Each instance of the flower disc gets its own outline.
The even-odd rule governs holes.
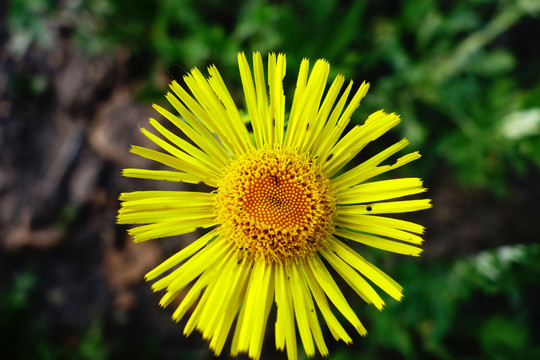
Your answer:
[[[319,245],[325,241],[332,231],[335,212],[335,200],[330,189],[330,182],[312,162],[288,149],[264,149],[246,153],[234,161],[228,169],[217,191],[217,216],[228,239],[234,242],[237,248],[249,256],[262,257],[268,262],[302,258],[317,251]]]

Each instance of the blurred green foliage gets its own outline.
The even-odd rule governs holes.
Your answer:
[[[32,43],[36,43],[41,46],[46,47],[50,46],[52,43],[51,33],[48,31],[45,17],[53,11],[53,7],[48,0],[13,0],[10,4],[10,11],[7,20],[7,26],[10,31],[11,35],[7,46],[9,51],[16,56],[21,57]]]
[[[540,346],[533,341],[531,331],[538,331],[535,316],[534,302],[540,269],[540,244],[505,246],[496,249],[482,252],[473,256],[455,261],[440,261],[427,265],[420,265],[410,261],[397,263],[391,273],[399,274],[397,278],[404,286],[405,296],[402,303],[389,302],[387,308],[380,313],[369,311],[365,315],[371,318],[370,345],[376,345],[368,350],[374,359],[383,358],[384,351],[391,348],[406,359],[432,358],[437,359],[516,359],[537,358],[540,354]],[[422,350],[418,352],[418,343]]]

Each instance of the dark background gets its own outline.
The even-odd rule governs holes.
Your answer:
[[[216,64],[238,104],[243,104],[236,59],[237,51],[279,51],[287,54],[286,93],[290,102],[298,67],[302,57],[329,59],[332,77],[342,72],[347,79],[371,81],[372,87],[352,121],[358,124],[377,109],[400,113],[405,121],[375,145],[373,152],[405,136],[413,143],[407,149],[420,150],[424,157],[390,176],[423,176],[435,208],[405,217],[427,226],[423,257],[411,258],[358,247],[360,252],[404,286],[406,295],[401,303],[389,299],[382,313],[366,305],[346,288],[345,292],[370,333],[364,340],[356,336],[354,345],[348,347],[327,337],[333,359],[540,359],[540,243],[540,45],[540,3],[534,0],[437,2],[433,0],[391,1],[232,1],[24,0],[0,1],[0,359],[212,359],[206,343],[196,334],[187,339],[182,336],[183,325],[170,321],[171,310],[158,308],[158,297],[142,279],[145,272],[190,241],[194,235],[133,245],[124,227],[115,225],[119,192],[172,185],[121,178],[121,168],[156,166],[128,153],[129,144],[148,145],[138,131],[148,117],[158,117],[150,103],[166,104],[163,96],[171,79],[179,79],[192,68]],[[262,358],[275,359],[272,316]],[[229,358],[227,345],[221,358]]]

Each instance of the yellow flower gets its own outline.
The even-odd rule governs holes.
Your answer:
[[[418,177],[366,182],[375,176],[399,167],[421,157],[417,152],[405,155],[390,165],[380,164],[409,144],[404,139],[346,171],[340,172],[366,145],[400,122],[400,116],[379,111],[369,116],[363,125],[354,127],[343,136],[352,115],[369,88],[369,84],[363,82],[349,101],[353,81],[344,88],[344,77],[338,74],[325,94],[330,65],[324,60],[318,60],[309,74],[309,61],[305,58],[301,64],[289,116],[285,110],[285,97],[282,84],[285,73],[285,54],[268,56],[268,90],[266,86],[261,54],[253,53],[253,73],[243,52],[238,59],[249,120],[246,126],[217,69],[210,65],[208,79],[196,68],[184,79],[189,92],[175,81],[166,97],[181,118],[159,106],[153,106],[191,141],[184,140],[153,119],[149,122],[162,138],[142,128],[143,133],[164,152],[133,146],[132,152],[170,167],[175,170],[124,169],[124,176],[187,183],[204,183],[215,189],[211,192],[171,191],[141,191],[122,194],[118,220],[119,224],[145,224],[129,230],[136,242],[188,233],[202,227],[210,231],[145,275],[147,280],[159,279],[152,285],[155,291],[166,290],[160,305],[167,306],[182,293],[181,301],[172,317],[177,322],[193,308],[184,330],[185,336],[198,329],[216,354],[221,354],[229,332],[233,331],[231,354],[245,353],[257,360],[260,356],[270,309],[276,304],[275,346],[286,351],[289,359],[297,359],[297,329],[306,354],[314,357],[316,348],[325,357],[328,353],[319,318],[319,312],[334,338],[350,344],[353,340],[340,323],[329,303],[364,337],[367,332],[327,269],[329,264],[363,300],[381,310],[385,303],[367,279],[398,301],[402,296],[402,287],[347,245],[352,241],[395,253],[418,256],[424,228],[416,223],[378,215],[415,211],[432,207],[428,199],[387,201],[426,191]]]

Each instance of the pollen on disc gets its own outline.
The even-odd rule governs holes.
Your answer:
[[[236,159],[227,170],[217,191],[216,201],[217,219],[221,226],[224,234],[244,255],[263,258],[269,262],[300,258],[314,253],[321,244],[325,242],[332,230],[335,213],[335,200],[331,192],[329,180],[304,156],[296,154],[292,149],[261,149],[256,151],[249,152]]]

